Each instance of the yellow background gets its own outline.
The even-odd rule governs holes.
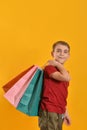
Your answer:
[[[5,99],[3,97],[3,93],[2,86],[18,74],[33,64],[38,64],[36,65],[42,66],[47,60],[51,58],[50,51],[51,53],[51,47],[54,42],[58,40],[64,40],[70,43],[71,49],[71,57],[65,65],[69,70],[72,78],[69,89],[68,104],[69,113],[71,117],[72,123],[71,127],[63,126],[65,130],[86,130],[87,128],[87,71],[87,57],[86,59],[87,51],[87,14],[87,1],[85,0],[28,0],[1,0],[0,3],[0,130],[39,130],[38,125],[38,121],[37,117],[29,117],[18,111]]]

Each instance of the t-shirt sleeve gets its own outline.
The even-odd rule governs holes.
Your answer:
[[[48,76],[53,73],[58,71],[57,68],[51,65],[49,65],[45,67],[44,71]]]

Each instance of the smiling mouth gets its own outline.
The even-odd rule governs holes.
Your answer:
[[[57,57],[60,59],[66,59],[63,57]]]

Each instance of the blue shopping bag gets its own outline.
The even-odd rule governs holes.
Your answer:
[[[39,106],[41,95],[42,90],[43,78],[43,71],[41,69],[37,69],[37,70],[28,86],[21,99],[16,109],[17,109],[22,112],[30,116],[38,116],[38,112]]]

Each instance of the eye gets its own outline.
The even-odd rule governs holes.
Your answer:
[[[64,53],[68,53],[68,50],[64,50]]]
[[[57,50],[55,51],[57,52],[61,52],[61,50],[59,49]]]
[[[62,52],[59,50],[55,51],[58,52]]]

